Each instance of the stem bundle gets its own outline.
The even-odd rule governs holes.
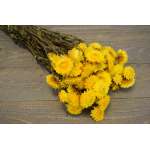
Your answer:
[[[51,66],[48,59],[47,55],[49,52],[53,52],[58,54],[62,54],[67,53],[68,50],[72,48],[76,45],[83,41],[82,40],[74,36],[66,34],[48,30],[38,26],[28,26],[10,25],[3,25],[5,26],[0,26],[0,29],[7,33],[16,43],[26,48],[30,51],[37,61],[39,63],[43,65],[47,68],[45,69],[51,70]]]

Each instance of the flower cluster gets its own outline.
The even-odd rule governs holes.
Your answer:
[[[79,45],[68,51],[68,53],[63,55],[58,55],[54,53],[48,53],[48,57],[53,68],[56,74],[51,74],[47,75],[46,80],[51,87],[55,89],[59,89],[58,96],[61,102],[65,104],[68,112],[73,115],[78,115],[85,109],[90,108],[89,110],[91,111],[90,115],[95,121],[99,121],[104,119],[104,113],[109,105],[110,101],[110,96],[108,95],[110,90],[114,91],[123,88],[128,88],[134,85],[135,81],[135,70],[130,66],[125,66],[128,60],[128,56],[126,51],[120,49],[116,51],[111,47],[102,45],[98,43],[94,43],[88,44],[84,43],[80,43]]]

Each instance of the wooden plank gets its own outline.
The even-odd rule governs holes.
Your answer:
[[[9,103],[6,101],[0,101],[0,123],[96,123],[89,116],[89,112],[82,112],[84,113],[78,116],[72,116],[67,113],[66,112],[64,107],[60,102],[56,101],[44,101],[40,100],[42,101],[18,101],[14,102],[10,101]],[[128,99],[112,99],[111,105],[110,106],[106,113],[106,116],[104,121],[98,123],[150,123],[150,98],[142,98],[144,99],[136,98],[130,98],[130,100]]]
[[[0,100],[5,99],[5,101],[10,100],[14,101],[17,100],[41,100],[41,99],[45,100],[56,99],[56,95],[51,88],[49,88],[45,81],[45,76],[47,75],[43,73],[41,69],[27,68],[18,68],[4,68],[6,69],[1,69],[0,74],[0,79],[1,77],[0,84]]]

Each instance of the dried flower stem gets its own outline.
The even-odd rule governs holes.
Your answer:
[[[39,63],[43,65],[49,70],[51,69],[51,67],[48,60],[47,54],[50,52],[54,52],[58,54],[63,54],[67,52],[70,49],[81,42],[82,42],[82,40],[74,36],[66,34],[48,30],[38,26],[28,26],[10,25],[3,25],[5,26],[0,26],[0,29],[7,33],[16,43],[26,48],[30,51],[37,61]]]

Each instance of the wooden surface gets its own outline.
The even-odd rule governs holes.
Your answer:
[[[58,102],[56,93],[49,88],[45,82],[45,75],[48,73],[38,65],[30,53],[25,49],[19,47],[6,35],[0,30],[0,123],[96,123],[91,120],[88,113],[84,113],[79,116],[72,116],[67,114],[63,105]],[[60,31],[78,36],[88,42],[98,41],[112,46],[116,49],[121,48],[125,49],[129,55],[129,63],[135,67],[137,74],[137,80],[136,84],[133,88],[125,90],[121,90],[117,92],[111,94],[112,99],[108,111],[107,109],[105,120],[99,123],[150,123],[150,26],[45,26],[45,28]]]

